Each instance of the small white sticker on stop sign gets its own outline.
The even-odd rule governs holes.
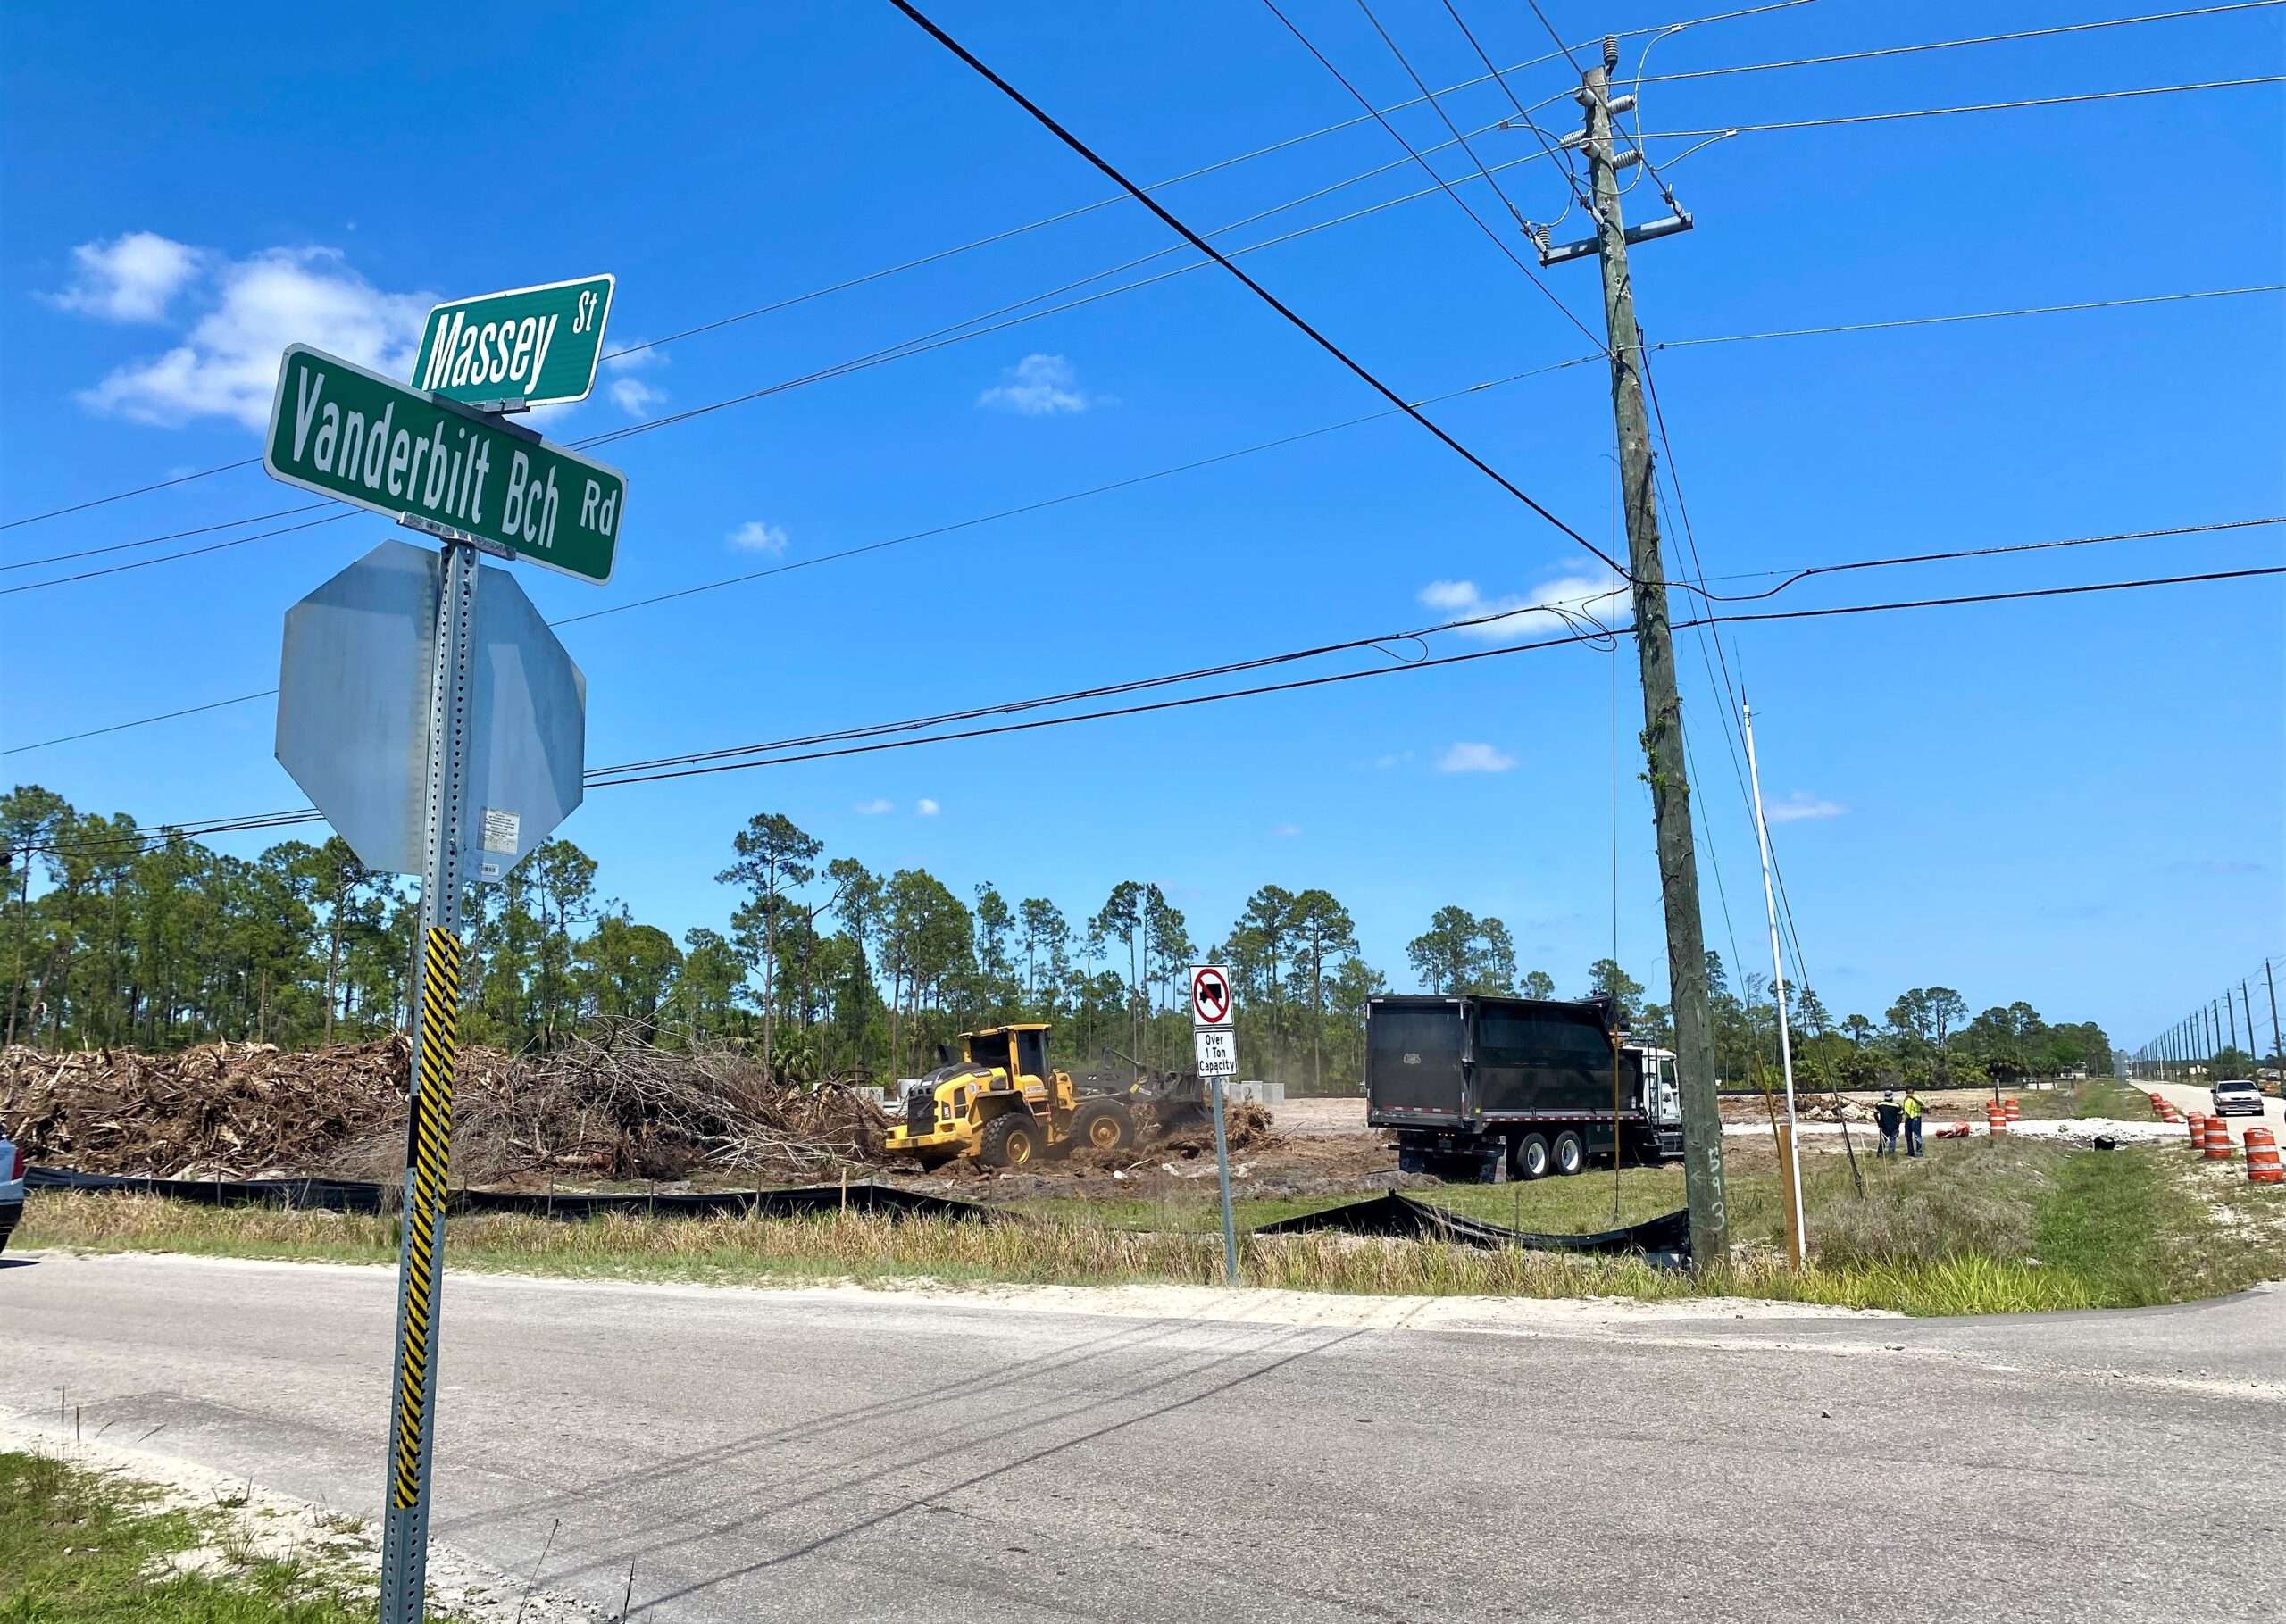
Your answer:
[[[1234,1022],[1234,1000],[1231,979],[1227,967],[1217,965],[1191,966],[1190,974],[1191,1001],[1195,1030],[1230,1029]]]

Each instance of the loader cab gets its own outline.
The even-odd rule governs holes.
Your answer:
[[[1013,1087],[1024,1087],[1027,1079],[1035,1084],[1045,1083],[1051,1076],[1046,1054],[1047,1024],[1031,1023],[993,1028],[960,1035],[964,1055],[972,1064],[1005,1070]]]

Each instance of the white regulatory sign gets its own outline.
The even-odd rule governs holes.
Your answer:
[[[1231,979],[1227,967],[1217,965],[1195,965],[1190,968],[1190,988],[1195,1029],[1231,1029],[1234,1022],[1234,1001]]]
[[[1202,1079],[1236,1077],[1239,1069],[1235,1032],[1227,1028],[1202,1028],[1195,1029],[1197,1070]]]

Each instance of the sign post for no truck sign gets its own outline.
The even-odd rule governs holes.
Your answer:
[[[1234,1286],[1239,1283],[1224,1110],[1225,1079],[1238,1073],[1233,985],[1227,965],[1197,965],[1190,967],[1189,980],[1197,1073],[1210,1087],[1223,1228],[1226,1281]]]

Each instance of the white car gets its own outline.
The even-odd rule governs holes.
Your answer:
[[[21,1149],[4,1137],[0,1137],[0,1250],[4,1248],[21,1216],[25,1196],[25,1161]]]
[[[2259,1087],[2254,1080],[2247,1079],[2229,1079],[2216,1081],[2211,1087],[2212,1110],[2216,1116],[2240,1114],[2262,1116],[2265,1109]]]

